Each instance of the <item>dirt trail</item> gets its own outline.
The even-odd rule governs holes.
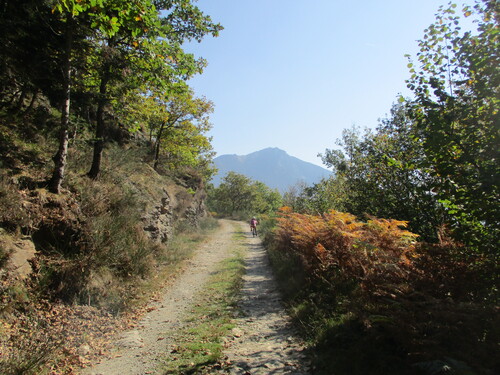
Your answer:
[[[248,249],[246,260],[247,266],[241,302],[242,316],[236,319],[237,327],[232,332],[232,336],[226,339],[228,361],[233,364],[232,368],[222,373],[241,374],[307,374],[302,347],[296,343],[288,320],[281,307],[279,297],[266,256],[259,239],[253,238],[248,234],[245,239]],[[167,347],[174,345],[169,338],[181,326],[183,317],[196,300],[196,296],[201,290],[219,262],[231,255],[231,250],[234,244],[233,232],[241,230],[248,231],[247,225],[222,220],[220,229],[205,243],[198,250],[182,274],[167,288],[160,301],[152,303],[150,310],[140,322],[138,328],[124,333],[118,338],[110,358],[84,371],[83,374],[104,375],[124,375],[157,374],[157,368]]]
[[[196,295],[202,288],[217,264],[224,259],[229,256],[231,248],[235,226],[231,222],[222,220],[220,229],[213,235],[211,239],[202,245],[186,266],[186,271],[179,275],[173,283],[168,286],[160,301],[152,303],[148,312],[139,323],[139,328],[123,333],[117,341],[111,358],[85,371],[84,374],[121,375],[135,375],[153,373],[168,345],[173,343],[169,343],[170,332],[175,331],[180,325],[183,317],[188,308],[194,304]]]
[[[287,374],[304,375],[309,373],[309,365],[304,352],[304,347],[298,341],[291,325],[290,321],[283,308],[278,290],[269,263],[267,255],[259,239],[248,236],[248,250],[246,258],[246,271],[240,304],[243,315],[236,320],[236,328],[232,330],[234,338],[225,352],[233,366],[230,372],[232,374]]]

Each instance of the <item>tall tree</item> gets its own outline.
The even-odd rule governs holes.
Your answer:
[[[208,195],[207,203],[211,210],[215,210],[218,214],[230,216],[237,215],[245,215],[247,216],[259,214],[272,214],[278,210],[282,205],[282,198],[278,191],[271,189],[261,182],[253,180],[243,175],[233,172],[229,172],[223,179],[219,187],[210,189]]]
[[[219,187],[213,191],[213,198],[214,206],[218,209],[221,214],[232,215],[238,212],[249,210],[254,198],[254,192],[251,186],[251,179],[243,175],[233,172],[229,172],[223,179]]]
[[[105,110],[110,101],[109,84],[124,80],[126,76],[123,72],[127,69],[135,69],[137,73],[137,67],[132,64],[133,55],[145,52],[140,46],[147,44],[138,43],[143,39],[158,38],[161,25],[156,8],[147,0],[126,1],[120,0],[107,1],[101,9],[99,22],[105,21],[108,27],[103,29],[96,37],[96,46],[98,51],[94,73],[98,89],[96,93],[96,113],[95,136],[92,165],[88,173],[88,177],[95,178],[100,174],[102,154],[104,146],[105,122]]]
[[[53,11],[58,13],[65,24],[63,35],[64,40],[63,57],[60,66],[62,73],[62,81],[61,116],[59,142],[58,150],[53,159],[55,165],[52,176],[49,182],[49,190],[55,193],[59,193],[64,175],[68,150],[71,96],[71,75],[73,66],[72,61],[74,42],[74,36],[75,30],[88,23],[88,12],[92,6],[98,5],[102,6],[102,0],[54,0]]]
[[[165,149],[172,159],[180,158],[183,151],[196,153],[197,151],[203,151],[208,145],[195,140],[202,141],[202,139],[195,138],[207,132],[211,127],[208,121],[208,116],[213,110],[213,103],[203,98],[194,98],[191,89],[181,94],[174,95],[165,103],[158,103],[161,118],[151,124],[155,137],[154,150],[154,168],[157,169],[162,148]],[[187,150],[183,150],[183,146],[187,146]]]
[[[200,41],[205,34],[217,35],[221,27],[214,23],[189,1],[180,0],[170,1],[137,0],[133,2],[122,0],[114,0],[112,8],[107,2],[106,9],[113,24],[111,37],[102,40],[101,64],[98,70],[99,92],[97,98],[96,135],[92,165],[88,173],[89,177],[96,178],[100,172],[101,158],[104,145],[104,133],[105,129],[104,110],[109,101],[108,86],[111,82],[123,80],[125,76],[121,72],[125,63],[127,69],[132,71],[131,78],[138,85],[145,85],[136,78],[149,81],[149,89],[164,90],[167,94],[180,81],[185,80],[196,74],[201,72],[205,62],[201,59],[197,60],[190,54],[184,52],[180,45],[186,40],[195,39]]]
[[[278,211],[279,208],[283,206],[283,200],[281,195],[277,189],[272,189],[263,183],[259,181],[255,181],[252,186],[255,191],[255,198],[252,207],[253,211],[252,215],[259,214],[264,214],[271,215]]]
[[[436,22],[426,29],[424,37],[421,41],[416,63],[410,61],[408,65],[412,74],[407,86],[414,92],[413,113],[416,120],[417,137],[422,141],[425,158],[421,163],[435,178],[434,191],[439,199],[447,208],[448,214],[453,216],[457,235],[470,246],[490,254],[497,252],[500,233],[500,194],[498,181],[500,177],[500,127],[499,109],[500,95],[500,40],[498,31],[500,27],[500,2],[493,0],[486,0],[472,8],[467,6],[460,9],[454,4],[441,8],[436,16]],[[475,16],[477,30],[463,32],[460,27],[462,17]]]
[[[65,41],[64,58],[60,65],[63,77],[60,136],[59,148],[54,158],[55,166],[49,188],[54,192],[59,192],[64,173],[69,137],[70,100],[72,80],[71,76],[74,57],[78,54],[74,47],[74,32],[84,25],[88,32],[86,40],[93,43],[93,50],[88,53],[86,72],[82,75],[87,82],[78,82],[82,87],[86,85],[95,99],[96,111],[95,115],[96,131],[93,162],[88,174],[92,179],[99,175],[104,142],[105,126],[105,113],[111,111],[110,106],[118,95],[123,95],[124,90],[145,86],[147,90],[151,88],[168,91],[177,84],[200,72],[205,64],[204,60],[195,58],[191,54],[185,53],[181,47],[182,42],[189,39],[201,40],[205,34],[217,35],[222,26],[212,22],[209,16],[204,15],[190,0],[108,0],[46,0],[51,3],[54,12],[66,26],[63,35]]]
[[[129,123],[134,123],[145,132],[149,132],[149,138],[153,152],[153,167],[157,170],[160,166],[174,169],[180,167],[188,167],[196,169],[207,178],[212,174],[210,164],[213,157],[211,138],[205,134],[212,128],[209,117],[213,110],[213,103],[205,98],[198,98],[194,96],[194,92],[184,83],[180,83],[174,91],[173,87],[169,92],[157,92],[142,90],[130,92],[118,106],[120,115]]]
[[[338,143],[344,150],[326,150],[322,157],[325,164],[334,169],[335,175],[331,179],[305,191],[313,202],[324,212],[330,209],[345,210],[359,216],[368,214],[380,217],[389,217],[410,222],[411,230],[421,235],[428,240],[437,238],[437,227],[443,224],[444,220],[441,206],[437,201],[432,191],[434,179],[422,165],[423,159],[423,151],[421,143],[414,137],[414,122],[409,115],[407,105],[398,103],[393,106],[390,117],[381,121],[376,131],[367,131],[362,135],[356,128],[344,131],[343,138]]]
[[[50,7],[46,2],[31,0],[5,0],[0,8],[0,16],[2,20],[0,24],[0,39],[3,47],[0,51],[0,107],[9,109],[11,112],[21,110],[25,100],[34,97],[37,92],[44,88],[43,82],[52,81],[53,76],[54,64],[50,62],[49,54],[62,47],[61,40],[58,34],[60,25],[55,25],[56,17],[50,14]],[[54,97],[47,91],[43,93],[53,101]]]

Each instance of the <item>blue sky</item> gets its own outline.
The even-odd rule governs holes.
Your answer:
[[[201,44],[191,44],[185,49],[208,60],[204,74],[189,81],[197,95],[206,97],[215,103],[215,111],[211,118],[214,127],[210,134],[213,138],[213,146],[218,155],[227,154],[243,155],[268,147],[279,147],[293,156],[318,165],[323,165],[317,155],[327,148],[335,148],[335,140],[341,136],[342,130],[351,126],[374,127],[389,111],[398,94],[409,95],[405,81],[408,76],[406,53],[415,55],[418,49],[417,40],[423,37],[423,30],[432,23],[438,7],[448,1],[428,0],[307,0],[199,0],[197,5],[225,28],[218,38],[207,37]]]

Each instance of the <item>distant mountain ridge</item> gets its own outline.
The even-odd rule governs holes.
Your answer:
[[[219,185],[222,179],[228,172],[232,171],[246,176],[254,180],[264,182],[268,187],[278,189],[281,193],[285,192],[288,188],[302,181],[309,185],[319,182],[322,178],[330,176],[331,172],[326,169],[289,155],[284,151],[278,148],[267,148],[262,150],[245,155],[226,154],[218,156],[214,159],[214,163],[218,169],[218,173],[214,177],[212,182],[215,186]]]

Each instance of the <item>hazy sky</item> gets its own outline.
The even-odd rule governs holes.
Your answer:
[[[188,46],[188,50],[208,60],[209,64],[204,73],[190,81],[198,96],[205,96],[215,103],[215,113],[211,116],[214,127],[210,134],[217,154],[246,154],[268,147],[278,147],[303,160],[322,165],[317,155],[327,148],[333,148],[343,129],[356,125],[362,127],[376,127],[379,118],[385,117],[399,93],[408,94],[405,79],[409,77],[405,53],[415,55],[418,49],[417,40],[423,37],[423,30],[432,23],[439,6],[448,2],[442,0],[200,0],[197,5],[225,28],[218,38],[207,37],[202,43]]]

